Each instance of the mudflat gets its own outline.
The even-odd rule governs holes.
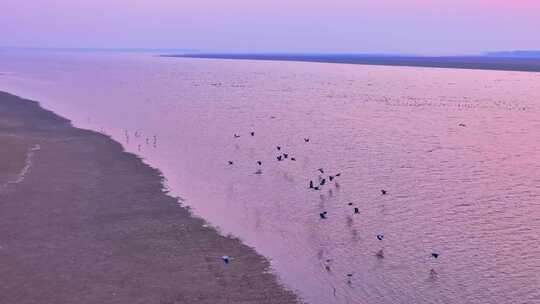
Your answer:
[[[102,134],[74,128],[69,121],[41,108],[38,103],[0,92],[0,303],[231,303],[299,303],[298,299],[293,292],[283,287],[269,270],[269,262],[238,240],[219,235],[213,228],[205,227],[203,220],[191,216],[190,212],[164,191],[160,172],[146,165],[135,155],[124,152],[120,144]],[[233,259],[227,264],[220,258],[226,254]]]

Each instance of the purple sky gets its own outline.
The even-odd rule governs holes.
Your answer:
[[[534,0],[170,0],[0,0],[0,46],[139,48],[188,48],[206,51],[259,52],[367,52],[437,54],[473,53],[496,50],[540,49],[540,1]]]

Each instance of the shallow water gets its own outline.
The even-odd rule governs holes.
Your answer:
[[[309,303],[540,303],[540,143],[536,135],[540,129],[540,73],[485,71],[286,62],[240,61],[168,58],[134,54],[17,53],[4,52],[0,54],[0,89],[40,101],[45,107],[73,120],[75,125],[107,133],[163,171],[172,194],[181,196],[186,204],[225,234],[234,234],[272,260],[273,267],[287,286],[294,289]],[[308,182],[340,171],[342,175],[318,191],[309,191]],[[277,161],[277,145],[297,161]],[[255,174],[260,159],[262,174]],[[441,253],[438,259],[431,258],[431,252]],[[321,219],[319,213],[327,211],[327,219]],[[374,255],[383,248],[383,259]],[[375,237],[384,234],[382,242]]]

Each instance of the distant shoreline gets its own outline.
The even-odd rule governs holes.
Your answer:
[[[164,57],[189,58],[212,59],[245,60],[284,61],[351,64],[394,66],[424,67],[458,69],[492,70],[507,71],[540,72],[540,58],[530,57],[462,56],[447,56],[433,57],[411,56],[359,55],[327,55],[275,54],[227,54],[210,53],[206,54],[160,55]]]

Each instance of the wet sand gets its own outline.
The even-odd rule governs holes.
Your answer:
[[[160,172],[146,165],[133,154],[125,153],[120,144],[101,134],[72,127],[69,121],[39,107],[37,103],[0,92],[0,303],[269,303],[298,303],[296,296],[279,284],[273,274],[268,273],[269,263],[261,256],[238,240],[221,236],[213,229],[203,227],[203,220],[192,217],[187,209],[179,206],[178,201],[164,193]],[[221,255],[229,255],[234,259],[227,265],[221,259]],[[18,178],[26,164],[30,164],[23,179]]]

